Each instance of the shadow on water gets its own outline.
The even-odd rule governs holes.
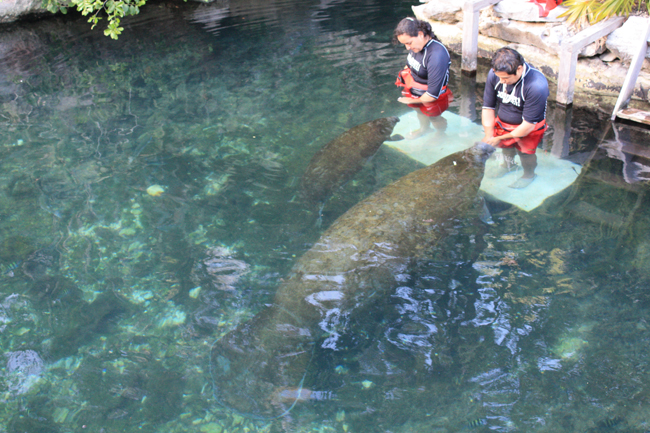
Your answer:
[[[647,380],[650,255],[647,183],[650,161],[648,131],[636,126],[609,123],[606,112],[548,107],[549,129],[538,153],[576,164],[576,181],[529,212],[487,196],[492,225],[479,222],[474,200],[457,195],[480,177],[444,171],[465,167],[460,158],[436,172],[437,189],[421,179],[399,192],[386,187],[423,166],[395,149],[383,147],[317,211],[301,199],[301,177],[314,153],[350,128],[376,118],[405,115],[392,82],[404,61],[404,51],[390,45],[393,26],[412,6],[399,1],[218,1],[209,4],[162,2],[146,6],[141,15],[124,21],[125,32],[117,43],[90,29],[84,18],[73,15],[5,26],[0,33],[0,125],[0,342],[3,352],[1,429],[10,432],[226,431],[373,432],[537,431],[639,432],[648,430],[650,391]],[[456,98],[450,110],[479,124],[484,84],[462,77],[454,58],[450,83]],[[385,202],[362,202],[376,192]],[[426,202],[410,209],[407,198]]]

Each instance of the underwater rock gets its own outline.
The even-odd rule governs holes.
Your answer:
[[[71,280],[63,277],[45,277],[34,281],[28,293],[29,296],[35,300],[43,303],[62,302],[68,306],[72,306],[81,301],[82,297],[82,292]]]
[[[31,199],[36,196],[39,192],[38,188],[35,185],[33,180],[26,176],[21,176],[10,181],[7,187],[7,191],[9,195],[13,198],[17,200],[27,199]]]
[[[91,304],[81,300],[70,306],[66,306],[65,313],[58,317],[58,322],[67,326],[56,327],[55,335],[49,340],[49,356],[53,359],[57,359],[75,354],[80,346],[88,342],[98,334],[102,334],[106,332],[112,320],[119,315],[128,311],[128,306],[112,294],[106,293],[98,296]]]
[[[389,117],[370,121],[354,127],[331,141],[318,151],[311,160],[303,175],[301,185],[303,198],[312,203],[321,203],[331,196],[334,192],[352,178],[362,167],[367,160],[372,157],[382,144],[389,139],[395,125],[399,121],[399,117]]]
[[[28,238],[18,235],[16,236],[11,236],[3,239],[0,243],[0,259],[4,261],[10,262],[23,260],[36,249],[33,244]]]
[[[151,427],[177,418],[183,407],[183,397],[186,382],[184,377],[174,370],[183,369],[178,365],[167,368],[160,362],[153,359],[141,359],[141,362],[134,362],[138,357],[123,350],[120,354],[107,352],[95,357],[86,357],[75,374],[78,378],[78,391],[89,404],[93,405],[94,411],[83,411],[78,418],[78,424],[98,424],[106,426],[106,431],[132,431],[133,424],[141,425],[144,421]],[[159,431],[149,428],[142,431]]]
[[[232,291],[241,278],[249,272],[249,265],[244,261],[233,258],[233,252],[226,248],[216,246],[207,249],[205,258],[194,266],[191,275],[192,281],[198,284],[205,284],[209,287],[213,287],[219,290],[228,291]]]
[[[276,293],[274,304],[226,335],[215,344],[211,352],[211,368],[216,398],[224,405],[240,412],[265,417],[276,416],[289,408],[273,406],[274,396],[286,389],[302,388],[314,353],[344,350],[340,338],[352,316],[357,317],[368,310],[394,288],[412,260],[430,256],[444,239],[456,233],[459,222],[473,208],[478,212],[477,193],[483,176],[485,159],[495,150],[491,146],[478,145],[465,151],[453,154],[428,167],[415,171],[372,195],[343,214],[298,261],[285,281]]]
[[[24,275],[33,280],[40,280],[48,277],[53,270],[58,267],[59,252],[53,247],[47,247],[36,251],[27,257],[22,264],[21,269]]]
[[[163,366],[153,362],[148,369],[144,381],[144,388],[146,392],[147,398],[144,402],[144,413],[150,422],[157,423],[169,421],[175,418],[180,414],[183,407],[183,394],[185,385],[185,381],[181,375],[174,371],[165,369]]]
[[[7,433],[14,433],[37,432],[50,433],[55,433],[59,431],[58,427],[51,421],[45,418],[30,414],[26,411],[15,415],[7,422]]]
[[[36,351],[30,350],[19,351],[4,353],[7,358],[6,371],[7,373],[6,378],[8,390],[17,395],[26,393],[39,378],[44,366],[43,361]]]
[[[158,196],[162,195],[165,191],[163,187],[159,185],[152,185],[147,188],[146,192],[151,196],[157,197]]]

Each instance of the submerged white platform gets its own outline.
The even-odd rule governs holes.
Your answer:
[[[498,165],[501,156],[500,149],[486,163],[486,174],[481,184],[481,189],[494,198],[514,205],[526,211],[530,211],[541,205],[545,199],[560,192],[574,182],[581,170],[581,166],[566,160],[559,159],[538,149],[537,153],[538,165],[535,171],[537,178],[525,189],[515,189],[507,187],[522,175],[521,167],[496,180],[490,177]],[[384,143],[387,145],[426,165],[432,164],[450,154],[467,149],[483,138],[483,131],[482,127],[461,116],[446,111],[442,116],[447,120],[447,131],[443,134],[434,132],[415,139]],[[393,134],[400,134],[405,137],[411,131],[419,128],[416,112],[412,111],[400,117],[400,122],[395,126]],[[515,163],[520,164],[516,156]]]

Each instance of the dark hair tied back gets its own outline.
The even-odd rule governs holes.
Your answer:
[[[420,30],[426,36],[428,36],[437,41],[440,41],[434,33],[431,26],[428,22],[409,17],[401,20],[398,24],[394,31],[393,38],[393,43],[399,43],[398,37],[405,34],[412,37],[417,37]]]

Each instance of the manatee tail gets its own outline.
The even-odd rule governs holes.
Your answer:
[[[215,342],[210,349],[209,371],[212,381],[214,398],[222,406],[248,418],[264,420],[276,419],[287,414],[302,397],[303,384],[313,352],[312,338],[308,330],[300,327],[292,315],[277,308],[271,307],[261,312],[248,322],[241,325]],[[281,392],[288,389],[300,390],[292,404],[288,404]]]

